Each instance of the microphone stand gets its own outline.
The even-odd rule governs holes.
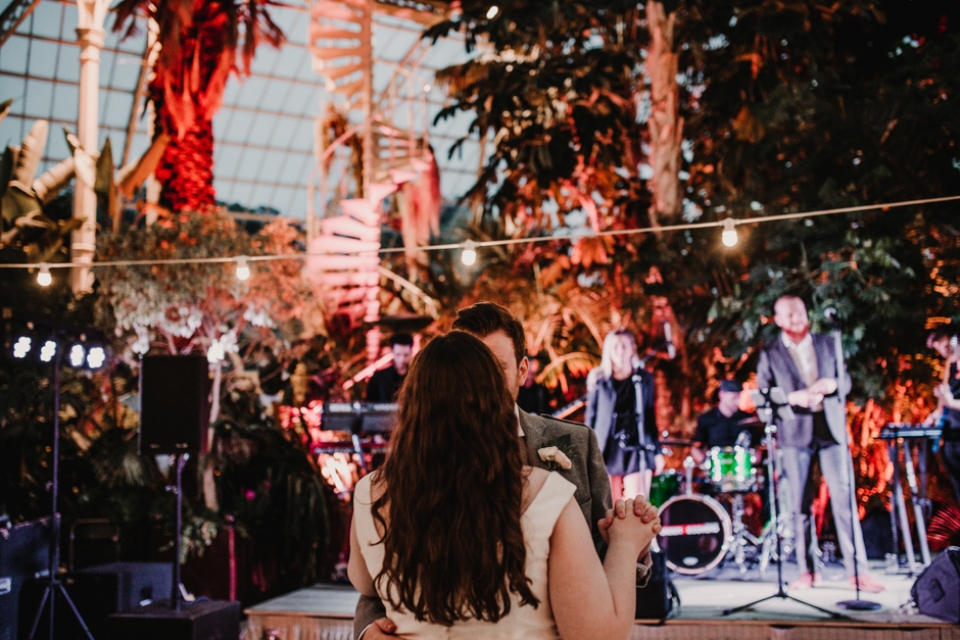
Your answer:
[[[770,390],[762,390],[763,398],[762,406],[757,407],[757,415],[762,417],[765,423],[765,444],[767,448],[767,469],[769,480],[768,485],[772,526],[776,541],[776,556],[778,589],[776,593],[744,605],[724,610],[721,615],[726,616],[752,608],[756,605],[775,598],[786,599],[805,605],[830,616],[834,619],[844,618],[842,615],[789,595],[786,591],[782,572],[783,557],[782,548],[782,538],[779,525],[779,486],[775,458],[777,452],[775,434],[777,430],[774,420],[775,404],[770,397]]]
[[[853,554],[854,574],[856,595],[855,599],[836,602],[837,606],[854,611],[871,611],[881,609],[881,604],[873,601],[861,599],[860,595],[858,549],[856,531],[859,520],[859,512],[857,502],[855,476],[852,457],[849,452],[849,444],[844,437],[844,444],[848,451],[847,459],[848,489],[850,494],[849,505],[851,512],[851,542],[853,546]],[[837,367],[837,391],[844,417],[846,417],[846,394],[843,388],[845,365],[840,329],[835,325],[831,332],[834,343],[835,360]],[[828,316],[828,320],[836,320],[835,316]]]

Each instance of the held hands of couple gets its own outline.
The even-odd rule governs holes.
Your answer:
[[[611,530],[617,520],[622,521],[617,524],[617,534],[623,534],[628,529],[632,529],[634,533],[641,536],[641,543],[638,555],[638,560],[642,560],[648,554],[650,544],[661,529],[661,525],[657,508],[648,502],[644,496],[638,495],[635,500],[618,500],[613,509],[607,511],[605,517],[598,522],[598,529],[603,540],[609,544],[611,539]]]

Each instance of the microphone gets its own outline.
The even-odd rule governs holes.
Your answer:
[[[668,356],[672,361],[676,356],[676,348],[672,340],[672,329],[670,324],[667,320],[663,322],[664,335],[666,343]]]
[[[840,323],[840,319],[836,308],[832,306],[824,308],[823,313],[826,320],[829,323],[836,326]]]

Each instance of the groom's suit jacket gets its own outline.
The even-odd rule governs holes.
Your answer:
[[[520,410],[519,414],[521,427],[528,454],[528,464],[546,469],[546,464],[539,458],[538,449],[552,445],[553,441],[566,435],[570,435],[572,468],[568,470],[559,469],[555,471],[576,486],[574,496],[589,526],[598,553],[603,557],[605,546],[598,532],[597,523],[612,506],[610,483],[595,433],[584,425],[530,414]],[[354,620],[355,638],[359,636],[371,623],[387,614],[380,599],[361,596],[357,606]],[[638,573],[642,583],[645,579],[648,563],[638,565]]]

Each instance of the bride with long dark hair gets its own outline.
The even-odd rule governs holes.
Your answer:
[[[575,487],[558,474],[525,465],[514,404],[500,366],[483,342],[464,332],[453,332],[432,340],[414,360],[399,398],[400,408],[388,458],[379,471],[362,479],[356,486],[349,577],[361,594],[382,599],[399,636],[410,638],[591,638],[627,638],[634,618],[636,559],[659,530],[659,519],[645,525],[627,501],[624,519],[615,519],[604,564],[597,558],[589,529],[573,496]]]

